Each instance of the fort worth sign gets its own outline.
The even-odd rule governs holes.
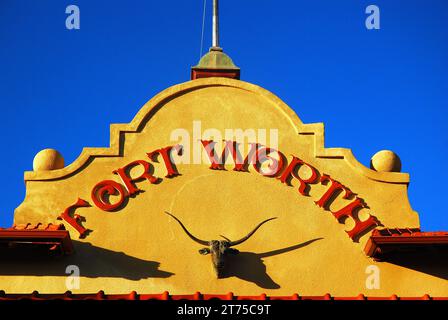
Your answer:
[[[1,265],[0,282],[6,292],[31,292],[35,290],[58,293],[66,291],[64,269],[69,264],[80,266],[81,292],[96,292],[100,290],[115,293],[143,292],[181,294],[200,291],[213,294],[235,292],[241,295],[253,295],[262,292],[273,295],[289,295],[295,292],[305,295],[321,295],[331,290],[332,295],[355,296],[362,292],[375,296],[401,295],[416,296],[426,294],[446,296],[448,285],[443,277],[392,263],[373,260],[364,250],[373,229],[419,227],[418,215],[412,208],[406,195],[410,175],[393,170],[372,170],[359,163],[349,149],[324,148],[324,124],[303,124],[291,108],[274,95],[261,87],[238,80],[220,77],[210,77],[191,81],[168,88],[147,102],[129,124],[113,124],[110,131],[110,146],[106,148],[85,148],[77,159],[68,166],[50,164],[59,162],[57,157],[49,160],[45,155],[36,157],[34,171],[25,172],[26,194],[24,201],[15,211],[14,224],[63,223],[70,232],[76,253],[63,259],[33,262],[33,267]],[[278,145],[248,141],[203,139],[199,143],[206,161],[187,163],[178,160],[187,146],[181,142],[172,141],[170,134],[178,128],[190,128],[195,121],[201,121],[204,127],[217,129],[222,132],[229,128],[278,130]],[[221,265],[220,249],[213,250],[214,238],[223,246],[237,242],[237,254],[230,254],[225,260],[227,269],[218,278],[213,274],[209,258],[197,253],[211,253],[214,267]],[[366,268],[372,265],[380,266],[381,274],[381,287],[371,291],[366,288]],[[395,164],[389,160],[375,159],[385,166]],[[208,245],[200,247],[193,237]],[[278,218],[260,225],[264,221],[274,217]]]

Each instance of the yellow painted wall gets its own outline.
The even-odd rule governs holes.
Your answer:
[[[297,292],[303,295],[321,295],[328,292],[337,296],[352,296],[362,293],[372,296],[397,294],[403,296],[420,296],[426,293],[436,296],[448,296],[448,284],[445,278],[387,263],[374,262],[364,254],[363,249],[369,236],[363,236],[358,243],[352,241],[344,231],[352,228],[351,221],[340,225],[330,212],[313,204],[328,188],[319,184],[312,185],[309,198],[297,192],[297,180],[292,181],[292,186],[287,186],[276,179],[264,177],[251,168],[249,173],[233,172],[230,164],[225,172],[210,170],[207,164],[178,164],[180,176],[167,180],[163,165],[155,164],[155,175],[164,179],[161,183],[151,185],[146,180],[136,184],[145,191],[133,197],[121,211],[105,212],[95,207],[77,209],[77,213],[87,218],[84,225],[94,231],[84,239],[78,239],[76,231],[66,223],[78,252],[71,257],[19,266],[6,261],[1,268],[0,288],[9,293],[38,291],[50,293],[66,291],[64,271],[67,264],[79,265],[82,277],[80,289],[71,291],[84,293],[103,290],[107,293],[141,292],[158,293],[167,290],[172,294],[192,293],[198,291],[205,293],[226,293],[230,291],[240,295],[266,293],[272,295],[287,295]],[[322,124],[303,124],[293,111],[274,95],[257,86],[240,81],[221,78],[210,78],[192,81],[169,88],[146,103],[129,125],[111,125],[111,148],[85,149],[76,161],[62,169],[51,171],[25,172],[26,199],[15,211],[15,223],[55,222],[58,215],[79,197],[89,201],[92,187],[101,180],[110,179],[119,181],[112,171],[132,161],[146,158],[146,153],[181,141],[171,141],[170,134],[176,128],[192,129],[193,121],[201,121],[202,130],[213,127],[223,132],[229,128],[279,129],[279,149],[290,159],[293,154],[342,183],[366,201],[369,208],[362,211],[375,215],[385,227],[419,227],[418,214],[412,210],[407,196],[408,175],[403,173],[382,173],[371,170],[358,163],[349,149],[324,149]],[[233,258],[229,278],[216,279],[211,268],[210,256],[198,255],[199,245],[188,239],[175,221],[163,213],[165,209],[177,215],[194,234],[204,239],[218,239],[221,233],[233,240],[243,236],[262,220],[275,216],[279,219],[267,223],[249,240],[238,247],[242,254]],[[380,270],[380,289],[366,289],[366,268],[375,264]],[[292,247],[289,251],[262,258],[262,253]],[[348,202],[338,199],[333,208],[341,207]]]

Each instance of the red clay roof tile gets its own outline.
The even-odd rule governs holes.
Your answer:
[[[133,291],[128,294],[107,294],[102,290],[98,292],[90,294],[74,294],[69,291],[62,294],[42,294],[37,291],[35,291],[30,294],[8,294],[0,290],[0,301],[5,300],[17,300],[21,299],[32,300],[116,300],[209,300],[213,299],[222,300],[336,300],[364,300],[368,301],[381,300],[448,300],[448,297],[432,297],[427,294],[421,297],[400,297],[394,294],[390,296],[380,297],[370,297],[363,294],[352,297],[334,297],[327,293],[322,296],[301,296],[296,293],[290,296],[267,296],[265,293],[257,296],[238,296],[231,293],[221,295],[217,294],[202,294],[199,292],[187,295],[171,295],[166,291],[159,294],[139,294]]]
[[[49,223],[45,224],[40,223],[36,224],[23,224],[15,225],[9,228],[0,228],[0,243],[14,243],[23,245],[19,246],[8,247],[9,252],[16,249],[22,249],[25,245],[30,248],[41,247],[49,247],[49,252],[59,248],[62,254],[71,254],[73,251],[73,245],[70,238],[69,232],[65,228],[63,224],[53,224]]]
[[[11,227],[7,228],[1,228],[0,226],[0,231],[10,231],[21,230],[19,231],[28,230],[41,230],[50,231],[65,230],[65,228],[63,224],[55,224],[49,223],[45,224],[41,223],[34,224],[28,223],[26,224],[15,224]]]
[[[448,232],[446,231],[432,232],[423,232],[418,228],[387,228],[383,229],[377,229],[373,230],[372,235],[373,236],[406,236],[419,237],[442,236],[448,236]]]
[[[415,250],[421,250],[429,247],[433,248],[436,246],[440,248],[448,248],[448,232],[444,231],[436,232],[423,232],[418,228],[387,228],[383,229],[377,229],[373,230],[371,236],[364,249],[365,253],[370,257],[379,258],[386,252],[389,254],[392,252],[397,252],[404,248],[412,248]]]

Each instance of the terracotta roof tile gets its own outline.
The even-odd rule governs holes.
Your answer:
[[[366,245],[364,250],[367,255],[376,259],[381,259],[385,253],[390,254],[396,252],[400,252],[400,250],[405,248],[414,250],[424,250],[427,248],[448,248],[448,231],[430,232],[423,232],[418,228],[386,228],[384,229],[377,229],[373,230],[371,236]]]
[[[376,229],[372,232],[372,236],[390,236],[394,237],[401,236],[423,237],[438,236],[448,236],[448,232],[446,231],[432,232],[423,232],[418,228],[386,228],[384,229]]]
[[[41,223],[34,224],[28,223],[26,224],[15,224],[11,227],[7,228],[1,228],[0,226],[0,231],[12,231],[16,230],[18,231],[29,230],[33,230],[50,231],[65,230],[65,228],[63,224],[55,224],[49,223],[45,224]]]
[[[16,244],[20,244],[20,246],[6,246],[8,252],[12,252],[12,250],[20,250],[26,247],[33,250],[40,248],[49,248],[48,252],[62,252],[62,254],[71,254],[73,251],[73,245],[70,238],[69,232],[65,228],[63,224],[53,224],[49,223],[45,224],[40,223],[34,224],[29,223],[27,224],[17,224],[9,228],[0,228],[0,243]]]
[[[94,300],[209,300],[213,299],[220,300],[333,300],[337,301],[352,300],[364,300],[368,301],[383,300],[444,300],[448,301],[448,297],[432,297],[427,294],[420,297],[400,297],[394,294],[390,296],[380,297],[370,297],[363,294],[352,297],[334,297],[327,293],[321,296],[302,296],[295,294],[288,296],[267,296],[265,293],[257,296],[238,296],[231,293],[219,295],[220,294],[204,294],[197,292],[193,294],[183,295],[171,295],[166,291],[159,294],[139,294],[133,291],[128,294],[107,294],[102,290],[96,293],[86,294],[74,294],[69,291],[62,294],[42,294],[37,291],[27,294],[8,294],[0,290],[0,301],[5,300]]]

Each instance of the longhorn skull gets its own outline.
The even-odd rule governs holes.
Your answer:
[[[225,240],[215,240],[207,241],[199,239],[192,235],[183,224],[179,219],[170,213],[165,211],[165,213],[169,215],[177,221],[188,236],[194,241],[198,243],[207,247],[199,250],[199,253],[203,255],[211,254],[213,268],[217,277],[222,279],[224,270],[226,257],[229,254],[237,254],[240,252],[238,250],[230,247],[238,245],[244,242],[250,238],[263,224],[271,220],[276,219],[275,217],[265,220],[260,223],[250,232],[244,237],[237,241],[233,241],[221,235]]]

